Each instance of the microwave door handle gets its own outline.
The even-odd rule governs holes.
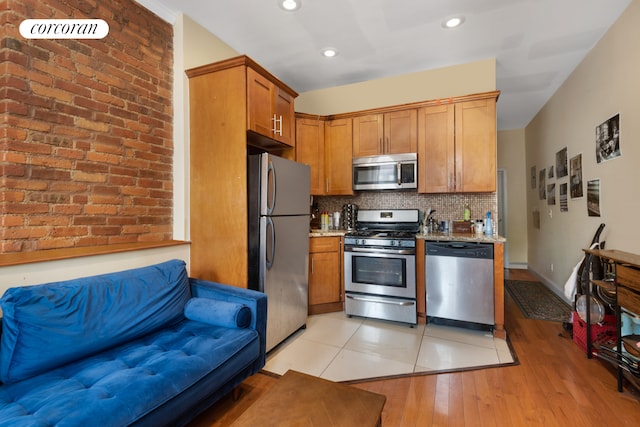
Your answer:
[[[401,169],[401,164],[399,161],[397,164],[397,182],[398,186],[401,186],[402,182]]]

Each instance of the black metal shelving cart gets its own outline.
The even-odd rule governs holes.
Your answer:
[[[595,356],[614,364],[617,368],[618,391],[623,391],[623,381],[625,377],[636,389],[640,384],[640,358],[630,353],[630,349],[622,336],[622,313],[626,312],[635,315],[640,314],[640,255],[630,253],[617,250],[584,249],[584,253],[599,257],[611,265],[615,278],[613,282],[602,280],[591,280],[593,285],[611,293],[615,293],[615,303],[616,333],[615,340],[607,340],[600,342],[592,342],[590,316],[591,306],[591,286],[587,287],[586,325],[587,331],[587,357]]]

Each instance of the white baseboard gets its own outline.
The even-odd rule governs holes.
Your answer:
[[[526,263],[510,263],[504,268],[515,269],[528,269],[528,264]]]

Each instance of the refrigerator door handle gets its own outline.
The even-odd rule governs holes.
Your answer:
[[[275,227],[273,221],[271,217],[266,217],[266,233],[267,231],[266,254],[265,258],[266,260],[266,269],[269,270],[271,269],[274,263],[275,253]]]
[[[276,185],[277,187],[275,169],[273,163],[269,159],[267,170],[267,207],[267,215],[271,215],[274,209],[276,201]]]

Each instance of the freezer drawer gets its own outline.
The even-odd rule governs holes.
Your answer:
[[[354,315],[363,317],[380,319],[408,323],[413,325],[417,324],[417,314],[416,301],[412,299],[392,298],[371,295],[352,293],[346,293],[345,304],[345,313],[350,316]]]

